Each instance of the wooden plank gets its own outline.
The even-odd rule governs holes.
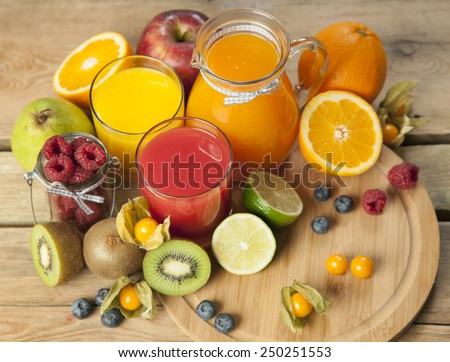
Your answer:
[[[450,220],[450,145],[428,145],[426,146],[403,146],[396,150],[400,157],[419,166],[421,170],[419,176],[429,194],[440,220]],[[23,178],[24,171],[14,158],[11,152],[0,152],[0,172],[1,176],[0,199],[5,201],[0,209],[0,226],[29,226],[33,224],[30,199],[30,190]],[[34,193],[36,209],[35,211],[39,221],[48,216],[45,191],[36,181],[36,189]],[[129,188],[128,181],[125,186],[128,190],[119,190],[117,193],[116,210],[129,198],[140,194],[134,185]]]
[[[450,285],[448,282],[450,275],[450,222],[440,223],[440,238],[441,242],[440,251],[440,258],[437,276],[434,287],[424,308],[416,320],[417,323],[424,324],[429,324],[433,323],[450,325]]]
[[[450,342],[450,325],[430,325],[414,324],[401,336],[396,340],[399,342]]]
[[[0,264],[6,266],[0,269],[0,280],[2,287],[0,298],[0,341],[34,341],[38,340],[63,341],[109,340],[124,341],[183,341],[188,340],[187,336],[179,329],[162,308],[158,308],[157,317],[149,322],[137,319],[126,321],[122,327],[111,331],[103,328],[99,323],[98,310],[91,318],[81,321],[70,319],[70,303],[80,297],[92,298],[98,288],[110,286],[111,281],[98,278],[86,269],[73,280],[54,288],[47,288],[41,283],[34,270],[28,246],[30,228],[1,228],[2,250],[0,254]],[[434,289],[427,303],[415,322],[399,340],[403,341],[448,340],[450,332],[450,286],[447,282],[450,277],[450,223],[440,223],[441,243],[441,252],[438,273]],[[438,326],[429,325],[434,323]]]
[[[55,96],[51,83],[53,73],[64,57],[80,43],[94,34],[107,30],[114,30],[123,34],[135,49],[144,26],[151,18],[161,11],[177,8],[194,8],[213,16],[222,11],[240,7],[253,6],[269,12],[283,22],[292,37],[311,36],[324,27],[336,21],[353,20],[365,23],[379,34],[386,48],[389,63],[388,76],[383,92],[398,81],[414,78],[421,80],[421,84],[415,91],[415,108],[417,112],[433,118],[434,122],[416,131],[407,139],[411,143],[435,143],[450,142],[450,106],[446,99],[447,95],[450,52],[448,44],[450,29],[446,16],[450,11],[450,2],[435,0],[426,2],[402,0],[390,1],[388,7],[385,2],[356,1],[336,2],[332,0],[323,0],[319,2],[288,0],[249,3],[244,1],[234,0],[225,2],[192,0],[187,3],[181,0],[161,2],[144,0],[134,1],[132,7],[126,0],[104,1],[51,1],[47,0],[33,1],[9,1],[0,2],[0,67],[2,71],[0,79],[0,104],[2,111],[2,120],[0,124],[0,150],[10,149],[10,135],[15,120],[23,107],[34,99],[45,96]],[[296,80],[296,60],[288,62],[288,72],[292,80]]]
[[[109,328],[103,327],[100,321],[100,313],[98,307],[88,318],[80,320],[71,316],[70,305],[45,306],[33,307],[21,306],[11,307],[0,306],[1,318],[0,341],[8,341],[23,342],[36,341],[77,342],[81,341],[92,342],[105,342],[109,341],[126,342],[130,341],[137,342],[157,342],[161,341],[168,342],[185,342],[190,340],[175,324],[164,310],[159,306],[157,316],[151,320],[145,320],[141,318],[126,320],[117,328]]]
[[[429,194],[440,220],[450,220],[450,188],[448,183],[450,179],[450,145],[431,145],[429,146],[402,146],[395,151],[406,161],[416,164],[420,167],[419,179],[423,182]]]
[[[160,309],[157,316],[151,320],[136,319],[124,321],[120,327],[113,329],[103,327],[100,323],[98,309],[88,319],[78,320],[72,317],[68,306],[43,307],[38,308],[20,307],[0,307],[2,327],[0,331],[0,341],[29,342],[44,341],[67,342],[142,342],[187,342],[191,340],[175,324],[164,310]],[[400,342],[450,342],[450,326],[444,325],[413,324],[406,332],[396,340]]]
[[[2,200],[2,206],[0,209],[0,224],[10,226],[33,225],[33,218],[32,214],[30,188],[25,181],[23,176],[25,172],[16,160],[11,152],[0,152],[0,173],[1,175],[0,200]],[[47,220],[49,217],[48,199],[45,193],[45,189],[36,182],[34,190],[35,210],[38,217],[38,223],[41,220]]]

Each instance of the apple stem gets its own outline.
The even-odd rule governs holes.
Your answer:
[[[190,41],[194,34],[195,33],[191,30],[186,31],[183,35],[182,40],[182,41],[186,42]]]
[[[176,29],[175,32],[175,38],[177,42],[188,42],[190,41],[194,34],[195,33],[191,30],[189,30],[183,33],[182,32],[180,29]]]
[[[39,124],[42,124],[46,122],[48,118],[50,118],[52,114],[52,112],[50,109],[47,109],[43,110],[37,114],[36,119]]]

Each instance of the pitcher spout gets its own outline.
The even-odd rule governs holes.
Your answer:
[[[191,60],[191,66],[194,68],[200,69],[202,68],[201,59],[199,52],[194,48]]]

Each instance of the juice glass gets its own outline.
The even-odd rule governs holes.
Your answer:
[[[270,15],[262,11],[253,9],[238,9],[225,12],[207,21],[197,32],[195,48],[191,63],[193,67],[200,68],[200,72],[192,88],[187,104],[186,115],[206,119],[219,127],[228,137],[232,145],[235,160],[242,168],[246,165],[268,168],[276,166],[287,158],[298,135],[300,111],[306,100],[321,84],[327,67],[327,57],[325,49],[319,41],[313,38],[303,38],[292,41],[283,25]],[[310,72],[306,72],[308,76],[293,88],[284,70],[289,57],[301,51],[310,53],[313,57],[309,64]]]
[[[141,194],[148,200],[151,214],[158,222],[162,222],[166,217],[170,215],[171,224],[170,229],[173,235],[191,239],[205,247],[209,245],[212,233],[218,224],[231,213],[232,203],[232,150],[227,138],[220,129],[208,122],[200,119],[179,117],[162,122],[150,129],[141,140],[136,151],[139,186]]]
[[[131,169],[135,162],[134,158],[137,144],[148,129],[166,119],[184,115],[184,92],[182,83],[178,75],[169,65],[153,57],[132,55],[115,60],[111,62],[99,71],[92,84],[90,95],[91,108],[97,136],[106,147],[111,155],[117,157],[125,170]]]

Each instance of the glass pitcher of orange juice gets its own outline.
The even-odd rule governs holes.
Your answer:
[[[241,168],[246,165],[269,167],[282,162],[287,158],[298,135],[300,110],[308,98],[322,83],[327,66],[327,56],[323,45],[315,38],[303,38],[291,41],[288,33],[282,24],[271,15],[257,9],[237,9],[222,13],[206,22],[198,31],[191,64],[200,70],[189,97],[186,112],[187,116],[205,119],[219,127],[228,137],[232,146],[234,158]],[[293,87],[285,71],[285,67],[289,57],[301,51],[313,56],[310,70],[302,83]]]

